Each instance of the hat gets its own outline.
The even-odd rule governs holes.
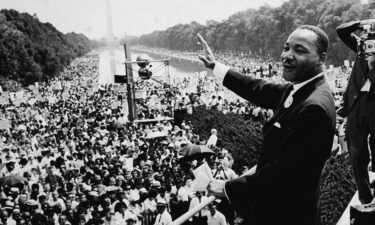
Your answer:
[[[13,213],[18,213],[16,212],[20,213],[20,209],[19,208],[15,208],[14,210],[13,208]]]
[[[90,191],[88,194],[91,196],[96,197],[100,196],[99,195],[97,191]]]
[[[167,202],[162,198],[158,198],[157,203],[157,205],[163,205],[163,206],[167,205]]]
[[[17,162],[12,158],[9,160],[8,161],[6,164],[15,164]]]
[[[125,180],[123,176],[122,175],[118,175],[116,178],[116,180],[120,180],[124,181]]]
[[[37,206],[38,204],[38,202],[32,199],[29,199],[26,203],[27,205],[32,206]]]
[[[50,149],[48,148],[42,148],[41,151],[44,152],[50,151]]]
[[[160,182],[158,181],[153,181],[151,185],[152,187],[156,188],[160,188],[161,186]]]
[[[18,195],[19,191],[19,188],[15,187],[13,187],[9,190],[13,193],[17,193]]]
[[[13,210],[15,204],[13,203],[15,202],[13,202],[9,200],[5,202],[5,209],[12,209]]]

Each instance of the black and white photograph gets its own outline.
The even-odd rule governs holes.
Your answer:
[[[375,0],[63,0],[0,0],[0,225],[375,225]]]

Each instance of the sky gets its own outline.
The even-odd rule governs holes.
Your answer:
[[[121,38],[125,35],[134,35],[138,36],[152,32],[156,30],[164,30],[167,28],[180,23],[188,23],[196,21],[204,25],[207,20],[212,20],[221,21],[227,18],[231,15],[237,12],[252,8],[256,9],[265,4],[275,8],[287,0],[110,0],[111,4],[112,19],[114,35]],[[52,24],[59,30],[64,33],[73,32],[82,33],[92,39],[98,39],[107,36],[106,19],[106,0],[0,0],[0,9],[14,9],[20,12],[26,12],[32,15],[35,13],[41,22],[48,22]]]

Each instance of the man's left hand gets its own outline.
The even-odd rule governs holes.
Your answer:
[[[198,32],[197,36],[199,41],[198,44],[200,44],[203,48],[205,55],[206,56],[201,56],[203,55],[198,56],[200,60],[204,63],[205,67],[213,70],[215,65],[215,59],[211,49],[201,35]]]
[[[208,194],[209,195],[213,195],[217,197],[225,197],[225,190],[224,192],[225,186],[225,181],[219,180],[212,180],[209,184],[207,188]]]

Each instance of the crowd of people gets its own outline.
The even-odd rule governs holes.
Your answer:
[[[178,127],[171,122],[174,110],[186,109],[188,113],[193,113],[194,108],[202,106],[228,113],[248,114],[263,122],[274,116],[272,111],[256,107],[242,100],[225,90],[210,77],[201,75],[197,80],[190,78],[180,79],[169,88],[150,82],[141,83],[145,92],[143,97],[137,97],[138,119],[152,119],[152,123],[128,123],[127,110],[125,94],[113,85],[98,85],[98,70],[99,54],[94,52],[76,60],[62,72],[59,77],[47,83],[38,83],[16,93],[2,92],[0,96],[0,144],[1,154],[0,181],[0,201],[1,207],[0,224],[57,224],[62,225],[73,224],[168,224],[206,197],[204,193],[194,191],[194,178],[192,171],[197,163],[180,163],[180,149],[190,144],[205,144],[195,133],[190,121],[185,121]],[[277,64],[270,64],[271,61],[250,61],[247,65],[248,58],[242,54],[224,53],[218,54],[218,59],[244,72],[279,82],[283,82],[277,71]],[[208,162],[216,178],[225,179],[232,179],[238,176],[231,168],[233,162],[228,151],[215,148],[217,152]],[[209,207],[193,217],[193,224],[233,224],[233,217],[230,212],[216,210],[217,203],[213,203]],[[331,71],[336,78],[333,85],[337,108],[339,108],[348,75],[351,68],[343,67]],[[214,148],[217,140],[217,132],[213,129],[207,145]],[[343,136],[338,132],[338,142],[343,150]],[[178,56],[192,58],[192,53],[182,52]],[[339,121],[338,128],[343,129],[343,120]],[[177,54],[165,50],[165,54]],[[260,73],[259,68],[268,68]]]
[[[193,163],[179,163],[180,149],[189,144],[202,144],[193,131],[191,123],[183,122],[179,128],[166,119],[170,114],[155,115],[159,112],[151,102],[162,96],[162,88],[152,91],[145,101],[137,104],[141,112],[140,118],[159,118],[158,122],[146,124],[140,123],[132,124],[128,122],[122,93],[112,85],[101,86],[97,84],[99,55],[95,52],[76,60],[62,72],[59,77],[48,83],[38,83],[15,93],[1,92],[0,118],[1,122],[0,137],[1,160],[0,179],[0,201],[1,207],[0,224],[111,224],[167,224],[188,210],[193,199],[205,195],[194,191]],[[209,162],[216,176],[235,177],[235,173],[230,169],[229,154],[225,151],[218,150],[217,156]],[[214,202],[202,217],[209,221],[224,220]],[[176,99],[172,94],[157,106],[168,111],[164,106],[172,106],[171,98]],[[208,143],[213,148],[217,143],[211,139]]]

